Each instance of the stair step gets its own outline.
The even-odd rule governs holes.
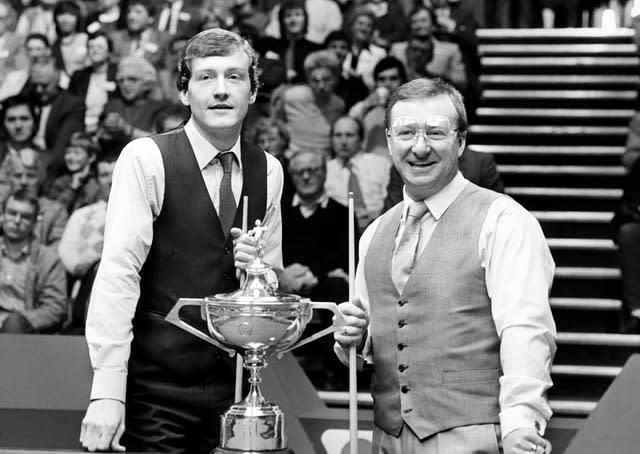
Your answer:
[[[509,187],[505,189],[506,194],[517,196],[532,196],[551,197],[555,198],[560,197],[575,197],[595,199],[605,199],[618,200],[622,195],[622,189],[605,189],[583,188],[558,188],[522,187]]]
[[[525,74],[482,74],[480,77],[480,82],[485,85],[497,84],[506,85],[591,85],[604,86],[617,85],[632,86],[640,83],[640,77],[636,75],[608,75],[604,74],[600,75],[588,75],[584,74],[568,75],[554,75],[552,78],[547,75]]]
[[[557,375],[586,376],[584,377],[606,377],[613,378],[618,376],[622,369],[621,367],[596,366],[584,365],[552,365],[552,374]]]
[[[627,28],[619,28],[612,30],[604,30],[600,28],[562,28],[544,29],[538,28],[532,29],[519,28],[515,29],[478,29],[476,33],[479,40],[514,38],[525,41],[528,40],[537,40],[541,38],[574,39],[587,39],[591,40],[596,39],[603,39],[607,40],[624,38],[631,39],[634,37],[634,30]]]
[[[626,148],[618,146],[550,146],[528,145],[498,145],[472,144],[468,148],[478,152],[485,152],[495,154],[528,154],[551,155],[557,154],[568,155],[605,156],[621,156]]]
[[[519,55],[519,56],[531,54],[554,55],[601,55],[605,54],[626,55],[635,56],[637,49],[636,45],[632,43],[607,43],[575,44],[562,43],[558,44],[481,44],[478,48],[479,55]]]
[[[550,305],[553,309],[591,310],[600,311],[616,311],[621,309],[622,305],[621,300],[598,298],[560,298],[557,297],[549,299]]]
[[[640,335],[628,334],[594,333],[567,332],[557,333],[557,345],[583,345],[594,346],[617,347],[623,347],[640,348]]]
[[[601,118],[629,120],[635,114],[633,109],[553,109],[535,108],[508,108],[486,107],[481,107],[476,110],[477,117],[508,117],[510,118],[517,117],[563,119],[571,118],[576,119],[591,119]]]
[[[555,174],[556,175],[571,175],[594,176],[623,176],[627,173],[623,166],[589,166],[567,165],[497,165],[498,171],[503,174],[524,174],[547,175]]]
[[[481,65],[488,70],[495,68],[532,67],[560,67],[574,70],[577,68],[592,68],[596,67],[607,68],[637,68],[640,62],[639,57],[546,57],[481,57]]]
[[[612,240],[606,239],[594,239],[572,238],[548,238],[547,243],[551,249],[589,250],[596,250],[613,251],[618,249]]]
[[[555,274],[555,278],[576,279],[588,279],[592,280],[603,279],[620,279],[621,273],[618,268],[598,267],[556,267]]]
[[[532,214],[541,222],[568,222],[583,223],[587,222],[596,223],[609,223],[613,216],[613,212],[599,212],[577,211],[533,211]]]
[[[482,98],[486,100],[498,99],[502,100],[509,99],[542,99],[546,100],[550,99],[567,100],[579,100],[583,101],[590,100],[625,100],[629,101],[637,99],[637,92],[634,90],[575,90],[568,89],[564,90],[539,90],[535,89],[523,90],[511,90],[487,89],[482,92]]]

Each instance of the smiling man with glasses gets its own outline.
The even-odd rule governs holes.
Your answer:
[[[363,360],[373,365],[375,376],[373,453],[483,452],[512,454],[521,452],[548,453],[552,446],[542,437],[551,414],[546,392],[551,386],[550,370],[555,351],[555,327],[548,300],[555,265],[537,220],[512,199],[467,181],[458,170],[458,160],[464,150],[467,132],[466,112],[461,95],[454,87],[438,78],[409,81],[392,94],[386,113],[387,141],[392,160],[404,182],[404,200],[375,221],[364,233],[360,242],[360,260],[355,279],[355,302],[339,305],[348,325],[335,334],[337,354],[344,362],[346,349],[353,345],[360,347]]]

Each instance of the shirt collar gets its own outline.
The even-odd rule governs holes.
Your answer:
[[[435,194],[425,199],[424,201],[433,217],[438,221],[449,207],[462,191],[468,182],[459,171],[458,171],[453,179],[443,188]],[[403,198],[404,202],[403,211],[403,219],[405,218],[409,207],[415,201],[406,193],[406,185],[403,191]]]
[[[199,167],[201,171],[221,152],[214,146],[198,131],[191,118],[184,127],[185,132],[192,146]],[[235,154],[239,167],[242,169],[241,153],[240,148],[240,138],[239,136],[235,143],[230,150],[223,150],[226,151],[231,151]]]
[[[311,202],[303,202],[297,193],[293,197],[291,207],[297,207],[301,205],[311,205],[316,204],[324,209],[327,207],[329,201],[329,197],[325,192],[315,200]]]
[[[4,238],[3,237],[1,242],[0,240],[0,252],[2,256],[10,258],[12,260],[21,260],[26,257],[30,254],[30,242],[26,243],[21,250],[19,256],[16,258],[11,257],[8,251]]]

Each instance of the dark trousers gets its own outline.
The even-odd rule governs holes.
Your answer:
[[[185,384],[172,372],[160,365],[148,359],[132,353],[129,363],[128,374],[125,431],[123,442],[128,451],[149,452],[194,453],[209,454],[219,443],[220,417],[234,401],[234,373],[224,359],[219,359],[213,368],[211,376],[204,384]]]

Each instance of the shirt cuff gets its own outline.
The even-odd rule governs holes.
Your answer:
[[[126,395],[127,371],[105,371],[95,370],[94,374],[90,398],[90,400],[105,399],[113,399],[118,400],[124,403],[126,400]]]
[[[538,433],[542,436],[545,433],[547,422],[546,418],[537,411],[526,405],[518,405],[502,410],[499,415],[502,435],[503,440],[508,434],[517,429],[525,427],[535,428]]]

